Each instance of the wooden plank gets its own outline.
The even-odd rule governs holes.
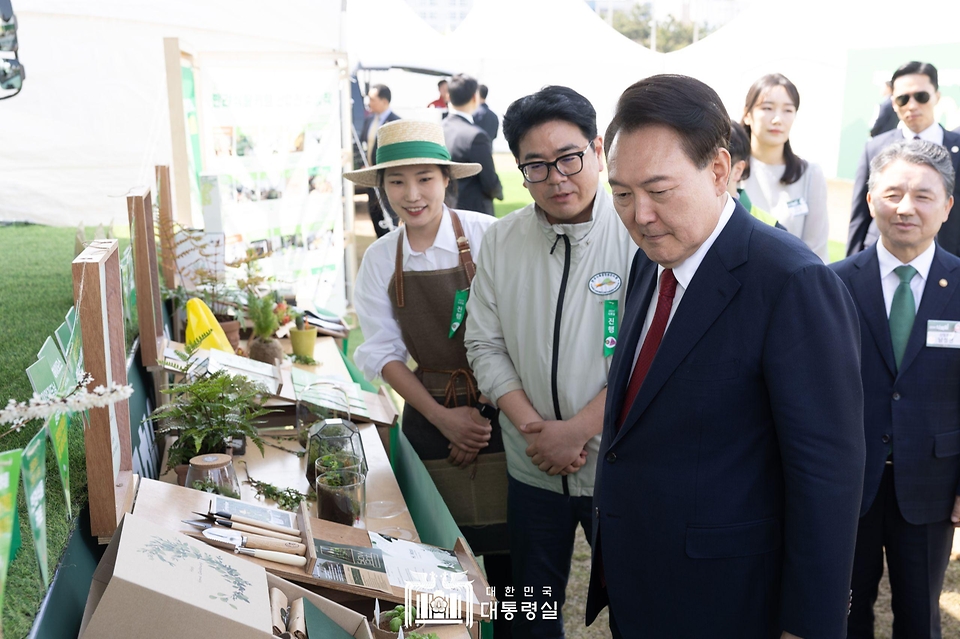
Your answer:
[[[72,263],[74,290],[83,343],[84,369],[93,376],[92,387],[113,383],[127,384],[126,366],[118,240],[98,240],[91,243]],[[84,431],[88,487],[92,534],[101,539],[109,539],[115,531],[126,506],[131,501],[135,482],[133,474],[130,422],[128,402],[124,400],[107,407],[90,409],[89,424]],[[114,446],[119,449],[119,466],[114,464]]]
[[[174,239],[175,229],[172,196],[170,168],[164,165],[157,165],[155,169],[157,186],[159,211],[158,227],[160,232],[162,262],[161,267],[161,273],[164,284],[168,289],[173,289],[177,286],[176,277]]]
[[[183,89],[181,73],[181,59],[183,55],[178,38],[164,38],[164,50],[168,103],[172,146],[173,182],[176,201],[175,211],[179,222],[186,227],[192,227],[192,213],[188,148],[189,138],[183,100]]]
[[[128,217],[133,245],[133,251],[138,319],[140,330],[141,358],[143,364],[149,371],[158,367],[158,360],[163,351],[164,336],[162,318],[162,300],[160,292],[156,239],[150,190],[146,187],[139,187],[131,190],[127,195]]]

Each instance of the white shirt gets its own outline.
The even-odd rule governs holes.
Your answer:
[[[800,178],[792,184],[784,185],[780,181],[786,169],[786,165],[771,165],[750,157],[750,176],[742,185],[755,206],[775,216],[788,232],[800,239],[824,262],[828,262],[829,217],[827,207],[827,183],[821,168],[816,163],[808,161],[807,166]]]
[[[923,140],[943,146],[943,128],[936,122],[926,129],[919,133],[915,133],[905,126],[902,120],[898,126],[905,140],[910,140],[918,136]]]
[[[882,238],[876,244],[883,295],[887,317],[889,318],[892,303],[895,292],[900,283],[900,278],[893,270],[904,264],[885,248]],[[935,253],[935,242],[931,244],[927,249],[908,264],[916,269],[917,273],[912,279],[910,283],[911,290],[913,294],[916,307],[915,312],[919,309],[922,295]]]
[[[397,243],[400,233],[399,227],[377,240],[366,250],[358,273],[354,295],[354,304],[365,340],[354,353],[355,362],[367,379],[372,380],[380,375],[383,367],[391,361],[407,362],[409,357],[389,295],[388,286],[395,269]],[[448,208],[444,206],[443,216],[433,245],[422,252],[413,251],[405,232],[403,241],[403,270],[420,272],[453,268],[459,264],[457,244]],[[492,216],[476,212],[457,210],[475,262],[479,254],[482,238],[486,230],[496,219]],[[444,313],[450,314],[451,309],[444,309]]]
[[[676,291],[664,335],[679,306],[685,291],[689,286],[705,256],[732,216],[735,206],[735,200],[727,194],[727,199],[716,226],[711,234],[694,253],[678,266],[673,269],[673,273],[677,281]],[[660,289],[660,278],[665,268],[658,264],[657,271],[657,284],[649,305],[634,357],[634,366],[639,355],[640,350],[654,318]]]
[[[473,115],[467,112],[459,110],[451,104],[449,113],[452,115],[454,114],[460,116],[472,124],[475,124],[474,120]]]

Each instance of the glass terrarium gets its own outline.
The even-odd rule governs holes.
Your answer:
[[[186,476],[185,486],[199,490],[233,498],[240,499],[240,486],[236,476],[231,456],[226,454],[205,454],[191,458]]]
[[[339,418],[320,419],[307,428],[307,478],[313,485],[318,471],[336,471],[359,467],[360,473],[367,473],[365,455],[359,431],[356,425],[351,421]]]

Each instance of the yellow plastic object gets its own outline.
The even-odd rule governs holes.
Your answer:
[[[198,298],[192,298],[187,301],[186,308],[187,321],[185,332],[186,343],[191,343],[212,328],[212,332],[198,346],[202,349],[216,349],[230,353],[235,353],[222,328],[207,305]]]

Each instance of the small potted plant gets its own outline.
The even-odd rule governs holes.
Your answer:
[[[372,624],[374,635],[377,639],[396,639],[402,626],[404,633],[404,637],[409,638],[412,633],[418,633],[424,628],[424,624],[404,626],[406,612],[406,608],[402,605],[398,605],[393,609],[381,613],[375,624]],[[416,619],[417,612],[415,607],[410,606],[410,616],[411,620]]]
[[[248,344],[249,358],[270,364],[275,364],[278,360],[282,360],[284,356],[281,345],[274,335],[279,326],[279,322],[276,315],[273,311],[274,303],[271,296],[259,297],[252,293],[248,297],[248,315],[252,323],[253,333]]]
[[[365,476],[356,469],[350,470],[330,471],[318,476],[316,480],[316,487],[318,507],[318,518],[348,526],[364,527],[365,495]]]
[[[244,377],[230,374],[222,370],[211,374],[205,373],[194,377],[187,383],[176,384],[161,392],[174,395],[173,401],[156,409],[150,418],[160,420],[161,426],[155,431],[159,441],[169,434],[177,435],[177,439],[168,448],[167,468],[176,470],[182,486],[187,471],[189,460],[197,455],[228,452],[230,442],[236,438],[248,437],[264,453],[263,442],[256,427],[263,416],[274,411],[263,408],[261,400],[262,387]]]
[[[293,354],[297,357],[306,360],[312,359],[316,342],[317,331],[316,327],[305,328],[305,318],[303,313],[297,312],[294,317],[296,328],[290,330],[290,336]]]

